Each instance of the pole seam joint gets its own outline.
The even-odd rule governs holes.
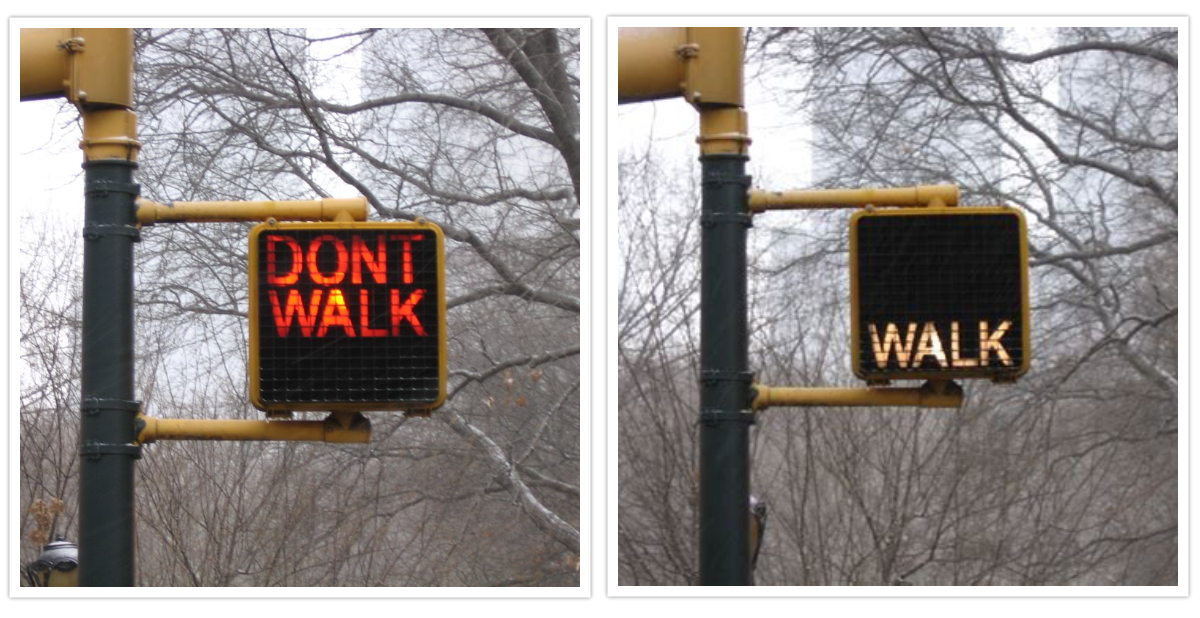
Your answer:
[[[115,224],[86,224],[83,229],[82,236],[87,240],[93,241],[108,236],[122,236],[132,238],[134,242],[141,242],[140,229],[134,226]]]
[[[739,382],[748,384],[753,382],[753,373],[749,371],[714,369],[701,370],[700,382],[705,383],[710,383],[726,381]]]
[[[735,422],[749,424],[755,424],[755,415],[751,412],[733,411],[711,408],[702,408],[700,414],[700,423],[707,426],[714,426],[720,423],[728,423]]]
[[[129,456],[136,460],[141,459],[141,447],[136,444],[114,444],[94,442],[86,442],[81,444],[80,453],[83,458],[91,460],[97,460],[106,455],[116,455]]]
[[[700,216],[701,225],[706,228],[710,228],[722,223],[733,224],[738,224],[744,227],[749,228],[753,227],[753,216],[749,213],[706,213]]]
[[[135,196],[140,195],[140,184],[136,183],[128,183],[98,179],[87,182],[85,188],[85,195],[103,197],[112,192],[124,193]]]
[[[81,410],[86,414],[93,415],[103,411],[117,411],[135,413],[139,412],[141,407],[141,402],[128,400],[101,398],[86,398],[81,405]]]
[[[748,191],[752,183],[752,176],[741,173],[728,173],[721,171],[710,171],[706,172],[702,172],[702,185],[706,187],[717,187],[725,185],[729,185],[746,187]]]

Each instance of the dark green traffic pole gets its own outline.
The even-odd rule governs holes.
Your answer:
[[[96,159],[85,162],[85,199],[82,349],[82,413],[80,434],[79,579],[80,586],[133,586],[135,577],[134,496],[134,461],[140,457],[140,448],[136,444],[135,418],[138,405],[134,400],[133,244],[137,238],[135,200],[139,190],[132,177],[137,164],[126,159]]]
[[[746,241],[751,219],[748,207],[749,176],[744,173],[748,155],[735,153],[703,154],[701,158],[702,173],[700,406],[700,585],[750,586],[749,545],[749,428],[754,418],[750,411],[750,375],[748,361],[747,276]]]

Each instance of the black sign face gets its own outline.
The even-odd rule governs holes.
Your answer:
[[[386,223],[284,223],[254,227],[250,236],[251,400],[263,410],[420,410],[440,406],[445,394],[445,342],[442,233],[432,224]]]
[[[1014,379],[1028,370],[1029,352],[1027,244],[1025,222],[1019,211],[1004,207],[953,207],[859,212],[851,220],[852,365],[857,376],[870,380],[983,378]]]

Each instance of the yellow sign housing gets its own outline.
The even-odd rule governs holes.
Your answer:
[[[919,208],[858,211],[850,221],[851,357],[854,374],[871,382],[899,379],[946,380],[977,377],[1010,382],[1027,372],[1030,362],[1030,337],[1027,228],[1023,214],[1013,207],[979,207]]]
[[[249,280],[250,284],[250,399],[255,406],[267,412],[310,411],[427,411],[441,406],[446,396],[446,340],[443,232],[435,223],[421,222],[372,222],[264,223],[250,232]]]

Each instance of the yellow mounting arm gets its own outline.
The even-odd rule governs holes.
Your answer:
[[[926,186],[874,189],[843,189],[776,191],[750,190],[750,209],[755,214],[771,210],[820,209],[837,208],[860,208],[868,205],[901,207],[956,206],[960,197],[957,185],[930,185]]]
[[[365,221],[367,217],[367,197],[358,198],[281,201],[224,201],[159,203],[139,198],[137,202],[137,219],[142,226],[149,226],[158,223],[193,222],[261,221],[271,218],[281,221],[304,221],[317,220],[321,221],[344,220]]]
[[[752,386],[753,397],[752,408],[756,410],[779,406],[824,407],[853,406],[909,406],[955,408],[961,407],[963,400],[963,389],[955,382],[926,382],[923,386],[916,388],[891,387],[843,388],[811,387],[774,387],[758,384]]]
[[[267,420],[263,421],[232,419],[160,419],[139,414],[136,420],[138,431],[137,438],[139,445],[165,440],[303,441],[334,443],[369,443],[371,434],[370,421],[360,413],[332,413],[324,421]]]

